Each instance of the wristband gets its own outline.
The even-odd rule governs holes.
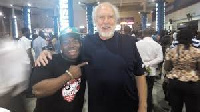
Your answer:
[[[70,79],[74,79],[73,75],[67,70],[66,69],[66,73],[69,75]]]

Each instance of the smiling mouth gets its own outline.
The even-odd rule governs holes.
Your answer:
[[[77,50],[70,50],[68,51],[70,55],[74,55],[77,54]]]
[[[112,28],[109,26],[105,26],[101,28],[104,30],[110,30]]]

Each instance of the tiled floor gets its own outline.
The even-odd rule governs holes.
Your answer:
[[[26,102],[27,110],[29,112],[33,112],[36,104],[36,98],[26,98]]]
[[[155,80],[157,81],[154,83],[153,93],[152,91],[153,97],[154,111],[155,112],[169,112],[170,108],[168,104],[169,103],[165,101],[164,98],[164,93],[162,87],[163,79],[159,80]]]

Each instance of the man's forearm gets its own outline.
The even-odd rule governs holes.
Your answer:
[[[46,79],[40,82],[39,82],[32,87],[33,89],[33,94],[37,97],[42,97],[49,96],[53,94],[61,88],[64,84],[66,82],[70,80],[70,77],[68,75],[64,74],[56,78]]]
[[[158,51],[156,58],[152,59],[154,60],[149,61],[150,66],[159,64],[160,63],[163,61],[163,54],[162,49],[161,47]]]
[[[139,106],[143,106],[145,109],[147,106],[147,89],[146,78],[143,74],[143,76],[136,76],[136,81],[138,90],[139,102]]]

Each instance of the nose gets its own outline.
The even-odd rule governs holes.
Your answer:
[[[69,42],[68,45],[68,47],[72,48],[76,45],[72,42]]]
[[[105,17],[104,19],[104,23],[108,23],[110,19],[109,17]]]

